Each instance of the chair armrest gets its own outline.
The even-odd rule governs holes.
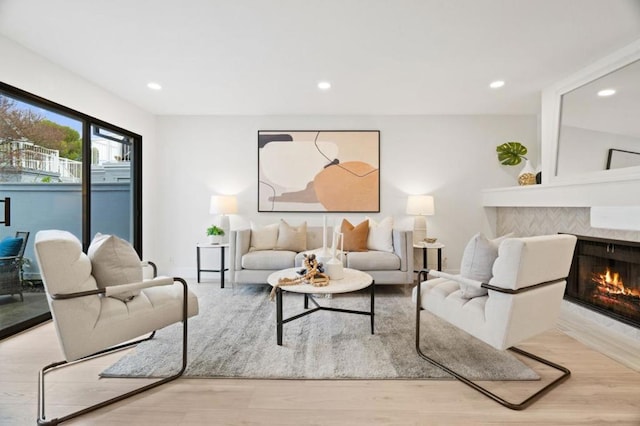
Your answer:
[[[121,285],[111,286],[100,289],[91,290],[79,292],[59,294],[59,293],[50,295],[51,298],[55,300],[63,300],[96,295],[104,295],[108,296],[134,290],[157,286],[173,284],[176,280],[180,281],[180,279],[168,277],[161,277],[141,282]]]
[[[519,288],[515,290],[485,283],[475,280],[463,277],[459,275],[454,275],[439,271],[426,269],[421,271],[421,273],[425,272],[436,277],[448,279],[471,286],[475,288],[481,288],[507,294],[517,294],[533,290],[542,287],[559,283],[563,281],[563,279],[548,281],[524,287]]]
[[[105,292],[105,296],[111,296],[131,291],[141,290],[145,288],[167,285],[171,285],[174,283],[174,279],[170,277],[159,277],[151,280],[146,280],[141,282],[128,284],[118,285],[112,286],[108,286],[104,288]]]

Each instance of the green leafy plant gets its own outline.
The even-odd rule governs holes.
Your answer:
[[[528,151],[526,147],[519,142],[511,141],[497,146],[496,149],[498,155],[498,159],[502,165],[506,165],[511,166],[517,165],[521,163],[523,159],[527,160],[526,155]]]
[[[225,234],[223,229],[217,226],[213,225],[207,228],[207,236],[215,235],[216,236],[222,236]]]

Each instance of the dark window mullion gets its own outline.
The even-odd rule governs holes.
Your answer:
[[[83,248],[86,253],[92,238],[91,233],[91,175],[91,166],[92,161],[91,150],[92,146],[91,141],[91,129],[92,123],[88,120],[84,119],[83,122],[82,147],[82,215],[83,219],[82,228],[82,234]]]

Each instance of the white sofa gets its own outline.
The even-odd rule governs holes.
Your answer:
[[[322,227],[307,227],[307,250],[300,252],[284,250],[250,250],[251,238],[251,229],[245,229],[230,232],[230,253],[229,268],[231,280],[235,284],[267,284],[267,277],[274,271],[301,266],[305,253],[319,252],[323,246]],[[373,277],[375,284],[410,284],[414,283],[413,266],[413,254],[412,231],[407,231],[394,229],[392,233],[393,245],[393,252],[387,252],[372,250],[361,252],[347,252],[343,258],[345,267],[364,271]],[[333,233],[332,227],[328,227],[327,232],[329,236]]]

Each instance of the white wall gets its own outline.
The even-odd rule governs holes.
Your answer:
[[[433,193],[436,201],[436,215],[428,218],[428,233],[446,245],[442,256],[447,259],[444,268],[458,269],[462,251],[469,238],[481,229],[491,235],[496,223],[490,223],[481,205],[481,189],[516,185],[518,167],[511,168],[499,165],[495,151],[496,146],[506,141],[519,140],[531,149],[532,162],[537,165],[537,118],[533,116],[230,116],[158,116],[158,160],[164,170],[144,185],[161,187],[163,196],[156,198],[152,208],[156,214],[149,218],[145,228],[159,233],[156,244],[146,252],[162,266],[169,265],[163,272],[188,277],[195,276],[195,243],[206,240],[205,227],[216,219],[208,214],[209,197],[213,194],[238,194],[239,215],[232,217],[232,228],[249,227],[249,220],[261,224],[276,222],[281,216],[294,225],[306,220],[310,225],[322,225],[322,213],[257,213],[257,130],[347,130],[381,130],[381,212],[372,216],[379,219],[390,215],[394,217],[397,227],[411,229],[413,219],[405,214],[407,194]],[[338,221],[344,214],[328,214],[329,222]],[[364,213],[346,216],[354,221],[363,220]]]
[[[143,137],[143,183],[154,181],[159,169],[158,164],[154,159],[155,116],[110,93],[106,90],[76,75],[9,40],[0,35],[0,51],[2,55],[0,62],[0,79],[5,83],[70,108],[139,134]],[[143,191],[143,253],[146,248],[154,245],[152,229],[146,226],[148,217],[152,214],[146,206],[157,203],[158,187],[153,185],[146,185]],[[89,55],[86,60],[96,60]]]
[[[399,228],[412,228],[412,218],[405,214],[406,194],[430,193],[436,197],[436,215],[428,218],[429,233],[448,246],[444,249],[445,267],[457,270],[464,246],[471,235],[481,229],[491,235],[496,225],[482,210],[480,189],[515,185],[518,168],[501,167],[496,160],[495,146],[509,140],[521,141],[532,150],[530,157],[537,165],[537,124],[535,116],[308,116],[224,117],[156,117],[84,79],[0,36],[0,77],[3,82],[137,133],[143,135],[143,247],[145,258],[156,260],[163,273],[195,277],[195,242],[205,240],[204,229],[215,220],[207,213],[210,194],[219,193],[239,194],[240,214],[232,218],[232,227],[247,227],[250,220],[263,224],[286,218],[293,224],[306,220],[311,224],[321,225],[322,214],[295,214],[257,213],[257,130],[262,129],[288,130],[323,129],[372,129],[381,131],[381,213],[372,216],[379,219],[391,215]],[[352,221],[360,221],[365,215],[348,215]],[[338,221],[343,215],[329,215],[330,220]]]

